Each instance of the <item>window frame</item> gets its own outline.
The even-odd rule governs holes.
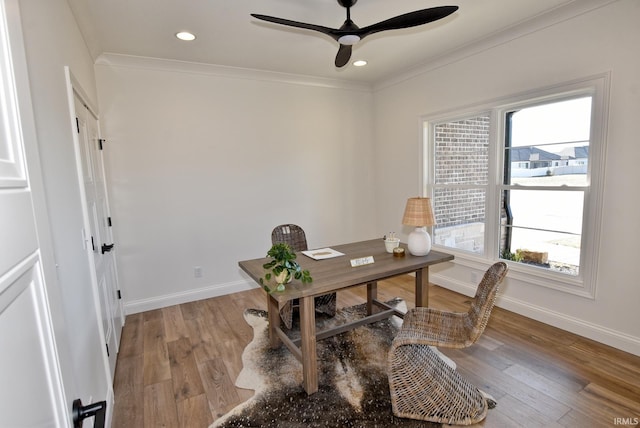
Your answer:
[[[609,72],[569,82],[489,101],[484,103],[427,115],[421,117],[422,136],[421,171],[422,196],[433,197],[435,189],[435,127],[442,123],[458,121],[489,113],[489,178],[486,191],[484,252],[480,254],[434,244],[435,249],[455,254],[457,263],[476,269],[499,260],[500,242],[500,196],[505,187],[503,183],[504,169],[504,155],[506,114],[513,110],[587,95],[592,97],[589,152],[587,175],[588,184],[584,192],[583,219],[581,242],[580,267],[578,275],[573,276],[516,262],[506,261],[510,268],[510,277],[520,280],[528,284],[545,287],[593,299],[596,293],[597,271],[601,230],[607,131],[610,76]],[[476,189],[482,186],[472,185]]]

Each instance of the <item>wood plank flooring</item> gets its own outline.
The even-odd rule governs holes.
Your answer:
[[[481,341],[466,350],[441,350],[455,360],[461,374],[497,399],[498,405],[478,427],[581,427],[640,426],[640,358],[501,309],[496,307]],[[252,331],[241,316],[245,308],[266,308],[266,297],[261,289],[248,291],[127,316],[118,357],[114,387],[116,400],[112,426],[116,428],[208,427],[214,420],[251,396],[253,392],[235,388],[234,381],[242,367],[241,353],[252,337]],[[378,292],[381,299],[401,297],[412,307],[414,277],[402,276],[379,283]],[[470,298],[433,285],[430,289],[430,306],[448,310],[465,310]],[[348,306],[366,301],[365,286],[338,293],[338,306]]]

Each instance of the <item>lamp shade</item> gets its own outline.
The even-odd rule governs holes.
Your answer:
[[[430,198],[416,197],[408,198],[402,222],[405,225],[420,227],[436,225]]]

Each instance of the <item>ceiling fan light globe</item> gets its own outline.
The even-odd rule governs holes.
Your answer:
[[[343,35],[345,36],[341,36],[338,40],[339,43],[343,45],[353,45],[360,41],[361,39],[359,36],[355,35]]]

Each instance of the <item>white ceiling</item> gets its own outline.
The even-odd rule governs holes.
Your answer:
[[[351,10],[351,18],[358,26],[362,27],[415,10],[444,5],[458,5],[459,11],[440,21],[409,29],[382,32],[370,36],[353,47],[352,60],[365,58],[370,64],[359,68],[350,64],[340,70],[333,65],[338,45],[333,39],[316,32],[288,27],[256,20],[249,14],[256,13],[335,28],[340,28],[346,17],[346,10],[334,0],[68,0],[95,60],[100,54],[110,53],[176,60],[373,83],[417,67],[425,66],[443,56],[485,43],[498,43],[510,34],[531,30],[610,2],[605,0],[360,0]],[[173,34],[183,30],[194,32],[198,38],[192,42],[178,41]]]

